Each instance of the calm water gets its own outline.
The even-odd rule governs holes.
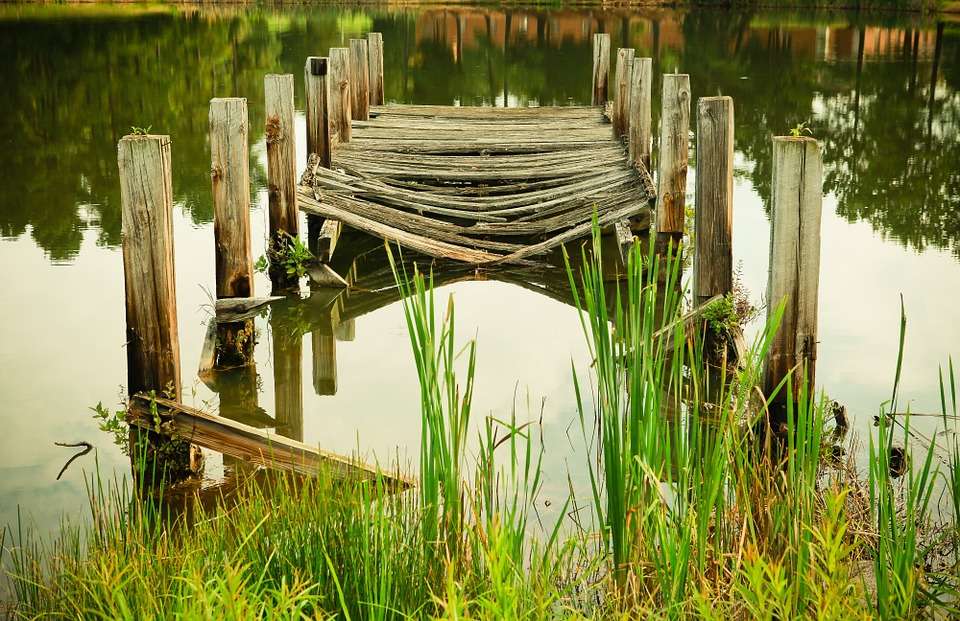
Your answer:
[[[55,525],[61,513],[78,514],[85,503],[82,470],[94,467],[88,455],[54,481],[69,452],[52,443],[88,440],[97,446],[102,469],[123,469],[127,462],[91,420],[88,405],[117,403],[125,377],[123,298],[116,141],[134,125],[173,136],[177,289],[185,401],[231,410],[259,405],[255,421],[330,449],[386,459],[415,456],[418,445],[418,390],[401,310],[395,303],[357,317],[352,325],[274,344],[268,320],[259,321],[256,374],[244,385],[226,383],[214,392],[195,378],[214,280],[212,215],[206,130],[210,97],[247,96],[253,129],[254,255],[262,251],[266,216],[264,209],[263,75],[277,71],[296,75],[298,108],[303,111],[303,60],[372,30],[384,33],[386,98],[399,102],[477,105],[586,103],[589,98],[591,33],[612,32],[615,47],[628,46],[653,59],[655,72],[689,72],[695,96],[732,94],[736,107],[735,254],[753,299],[761,303],[767,266],[770,137],[806,120],[823,144],[826,167],[820,302],[819,385],[851,408],[863,431],[889,392],[894,369],[901,293],[909,320],[903,392],[918,411],[934,410],[937,365],[960,352],[960,27],[910,16],[873,18],[842,13],[811,17],[783,13],[568,11],[475,8],[372,11],[7,6],[0,8],[0,266],[0,524],[12,522],[21,504],[42,530]],[[476,415],[508,416],[517,391],[520,415],[543,413],[549,495],[563,493],[566,463],[578,461],[570,360],[582,366],[585,350],[578,320],[570,306],[514,285],[496,282],[462,282],[443,289],[456,297],[460,335],[479,335]],[[277,412],[273,370],[277,363],[300,370],[302,410]],[[336,383],[314,375],[313,352],[336,347]],[[324,320],[319,309],[289,318],[311,326]],[[220,460],[210,459],[208,474],[222,472]],[[288,384],[280,387],[288,399],[298,392]]]

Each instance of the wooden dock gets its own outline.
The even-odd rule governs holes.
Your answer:
[[[631,163],[626,146],[614,137],[602,107],[549,107],[513,108],[389,105],[373,107],[368,121],[353,121],[351,140],[332,146],[332,166],[326,169],[313,159],[298,189],[298,206],[306,213],[337,220],[343,224],[434,257],[475,264],[516,263],[541,255],[569,240],[589,234],[594,214],[603,226],[628,218],[644,228],[649,226],[654,189],[646,168]]]

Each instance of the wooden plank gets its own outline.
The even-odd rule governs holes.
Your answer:
[[[630,99],[632,84],[632,76],[635,50],[630,48],[619,48],[617,54],[617,60],[615,69],[613,121],[613,135],[616,140],[627,144],[629,139],[630,108]]]
[[[651,151],[652,129],[651,107],[653,75],[652,68],[652,58],[635,58],[633,63],[630,105],[629,140],[629,154],[630,160],[647,171],[651,170]]]
[[[817,318],[823,173],[820,146],[816,140],[806,137],[773,137],[773,150],[769,278],[767,296],[769,321],[782,303],[784,309],[779,329],[770,345],[764,370],[764,394],[769,395],[784,377],[792,373],[794,390],[797,396],[805,373],[809,387],[814,386],[817,343]],[[783,389],[773,403],[782,405],[786,399],[787,391]]]
[[[596,106],[603,106],[607,103],[608,93],[607,83],[610,65],[610,35],[607,33],[594,33],[593,38],[592,90],[592,104]]]
[[[322,450],[292,439],[189,407],[172,400],[152,398],[139,394],[132,396],[128,404],[128,419],[132,424],[146,428],[153,428],[152,411],[154,407],[164,424],[164,429],[173,435],[208,449],[265,467],[294,472],[308,476],[315,476],[322,468],[337,478],[371,480],[381,476],[385,481],[403,488],[413,487],[413,480],[407,477],[386,473],[376,467],[345,456]]]
[[[733,264],[732,241],[733,201],[734,113],[733,100],[729,97],[705,97],[698,100],[697,127],[697,167],[696,171],[694,281],[693,291],[694,303],[698,304],[716,295],[728,295],[733,289]]]
[[[251,248],[248,125],[247,101],[243,98],[215,98],[210,100],[209,117],[209,139],[211,154],[211,173],[214,216],[215,260],[216,270],[216,298],[239,297],[249,297],[253,295],[253,266]]]
[[[658,195],[656,227],[659,236],[669,236],[677,241],[684,231],[686,186],[689,151],[689,135],[690,93],[689,76],[685,74],[664,74],[663,84],[658,182]]]
[[[283,295],[263,297],[229,298],[216,300],[215,305],[216,322],[221,323],[229,323],[243,321],[254,317],[261,313],[267,306],[275,302],[286,299]]]
[[[329,52],[329,79],[330,111],[331,123],[339,143],[349,143],[351,139],[352,104],[351,99],[350,72],[350,50],[346,48],[331,48]]]
[[[369,81],[369,102],[371,106],[377,105],[381,105],[385,102],[384,93],[383,41],[381,32],[372,32],[367,34],[368,47]]]
[[[349,63],[352,117],[363,122],[369,119],[370,96],[369,91],[369,59],[368,44],[366,39],[351,39],[349,45]]]

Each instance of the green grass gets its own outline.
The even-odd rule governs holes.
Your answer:
[[[508,619],[592,618],[823,619],[908,618],[957,615],[957,517],[960,506],[960,447],[953,431],[957,418],[956,381],[952,361],[938,379],[943,431],[932,444],[915,447],[910,417],[895,417],[900,373],[871,438],[863,478],[850,466],[835,469],[823,457],[831,438],[824,397],[788,385],[785,447],[760,433],[767,399],[756,391],[769,342],[778,325],[777,313],[737,367],[707,347],[700,331],[677,321],[684,310],[679,260],[634,245],[620,288],[604,283],[596,236],[579,271],[568,269],[594,363],[588,384],[572,374],[590,484],[586,501],[571,493],[553,523],[543,523],[532,513],[543,481],[540,424],[511,411],[471,423],[477,343],[457,340],[453,302],[437,307],[429,276],[394,261],[421,390],[422,447],[416,488],[396,494],[383,482],[333,481],[322,471],[312,478],[262,473],[241,485],[240,493],[210,506],[192,505],[186,510],[158,502],[150,489],[89,477],[90,517],[88,525],[64,525],[56,537],[41,541],[20,524],[3,531],[4,561],[17,599],[14,614],[20,618],[57,617],[118,619],[391,618]],[[908,468],[899,480],[890,475],[890,448],[906,446]]]

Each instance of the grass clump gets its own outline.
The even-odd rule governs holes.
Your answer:
[[[832,441],[826,422],[827,401],[804,387],[785,386],[787,431],[781,441],[758,434],[769,396],[757,394],[762,365],[779,313],[737,364],[706,364],[701,330],[686,328],[679,260],[633,246],[623,287],[604,283],[596,237],[579,272],[568,269],[594,362],[589,383],[572,374],[581,434],[587,453],[588,501],[580,502],[573,487],[555,522],[542,525],[533,509],[543,481],[540,423],[520,420],[516,411],[471,426],[477,344],[457,341],[452,301],[439,314],[430,277],[393,259],[420,385],[421,450],[416,488],[398,493],[382,479],[335,481],[325,470],[306,478],[260,472],[243,483],[238,495],[178,507],[149,494],[89,478],[90,524],[64,527],[59,537],[43,543],[20,527],[4,532],[16,617],[164,618],[533,619],[576,618],[834,619],[948,617],[957,613],[957,513],[960,506],[960,448],[950,426],[958,416],[953,364],[940,381],[943,433],[915,452],[910,419],[895,416],[897,395],[881,409],[879,427],[870,439],[865,482],[852,466],[836,469],[825,456]],[[892,477],[888,458],[896,435],[907,459],[903,479]],[[932,556],[938,548],[952,551],[937,565]],[[938,492],[948,504],[939,512]]]

